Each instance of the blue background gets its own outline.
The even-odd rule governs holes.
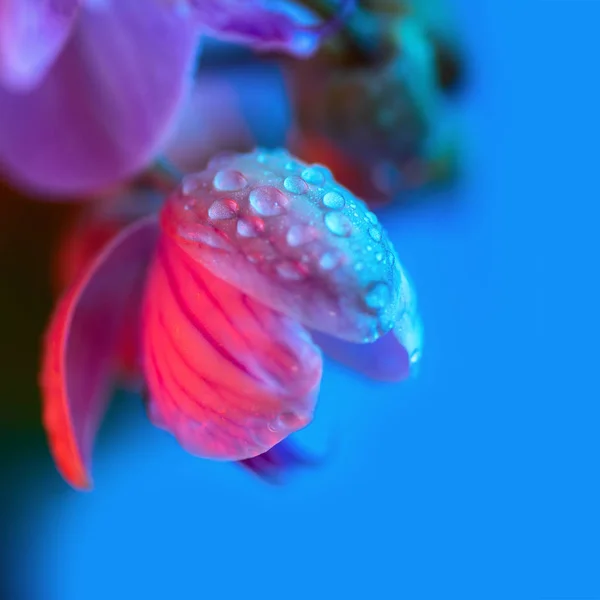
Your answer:
[[[197,460],[185,454],[169,436],[149,426],[137,401],[118,402],[100,438],[95,464],[96,489],[91,495],[72,493],[58,478],[46,454],[22,464],[10,483],[22,518],[4,524],[12,598],[59,600],[205,598],[526,599],[600,599],[599,446],[597,301],[600,131],[600,2],[526,0],[456,0],[458,19],[469,54],[469,86],[458,102],[465,139],[465,176],[454,190],[383,212],[382,218],[416,284],[426,331],[425,353],[418,378],[401,385],[377,385],[327,362],[317,420],[301,437],[312,447],[325,451],[331,435],[337,441],[325,467],[296,475],[285,488],[267,487],[232,466]]]

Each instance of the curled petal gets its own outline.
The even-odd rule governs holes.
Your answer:
[[[149,395],[149,415],[154,424],[171,432],[189,453],[208,458],[230,460],[242,460],[262,454],[293,432],[307,425],[311,421],[321,376],[322,364],[320,352],[302,327],[290,319],[253,300],[235,287],[216,277],[194,260],[168,237],[161,241],[156,257],[150,270],[143,315],[143,360]]]
[[[337,184],[326,167],[301,163],[284,151],[257,151],[243,155],[227,155],[211,161],[205,171],[185,178],[180,189],[168,199],[162,214],[162,223],[167,233],[196,260],[214,273],[264,304],[297,320],[307,327],[353,342],[372,341],[391,329],[401,307],[400,272],[395,251],[376,216],[350,192]]]
[[[78,488],[90,488],[89,467],[94,437],[108,401],[116,353],[122,325],[130,303],[139,303],[146,267],[155,245],[158,229],[156,220],[151,217],[131,225],[110,242],[59,302],[45,337],[41,382],[43,397],[43,417],[53,456],[60,472],[71,485]]]
[[[197,48],[197,35],[191,25],[162,2],[145,2],[141,9],[139,0],[119,0],[82,10],[69,41],[40,85],[26,94],[15,94],[0,88],[0,166],[17,185],[50,195],[72,195],[90,192],[111,185],[143,168],[152,158],[170,130],[174,116],[189,87],[188,82]]]
[[[62,49],[69,35],[79,8],[79,0],[0,0],[0,83],[16,91],[28,90],[37,85]]]
[[[276,2],[265,0],[183,0],[179,5],[185,5],[197,14],[199,20],[208,32],[222,39],[247,44],[261,50],[271,50],[282,51],[301,57],[310,56],[316,51],[323,37],[330,34],[340,26],[346,16],[354,8],[355,0],[341,0],[336,13],[331,20],[323,23],[315,23],[315,17],[304,9],[300,3],[287,0]]]
[[[423,329],[417,306],[417,298],[412,282],[404,271],[400,269],[400,295],[403,307],[392,331],[386,334],[370,344],[357,344],[348,342],[317,332],[313,332],[313,339],[327,355],[344,365],[368,377],[382,381],[395,382],[403,380],[415,373],[422,354],[423,344]]]

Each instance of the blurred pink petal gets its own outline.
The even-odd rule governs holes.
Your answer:
[[[197,43],[197,35],[189,24],[164,3],[152,1],[145,2],[142,11],[139,0],[120,0],[82,9],[69,41],[40,85],[27,93],[17,94],[0,88],[0,165],[13,182],[31,190],[50,195],[77,195],[110,185],[146,166],[169,133],[174,117],[188,90]]]
[[[143,315],[143,356],[146,379],[149,390],[149,414],[154,424],[171,432],[188,452],[207,458],[233,460],[247,459],[262,453],[311,421],[320,381],[322,365],[320,352],[302,327],[287,317],[274,312],[212,274],[166,237],[161,243],[149,275]]]
[[[41,383],[44,401],[44,424],[49,437],[51,449],[58,468],[67,481],[76,488],[88,488],[91,484],[88,473],[94,437],[108,401],[121,329],[129,304],[139,305],[146,269],[156,242],[158,227],[154,216],[135,223],[120,233],[98,256],[70,290],[62,298],[54,314],[45,338]]]
[[[0,83],[11,89],[20,90],[30,89],[37,85],[61,50],[69,35],[76,16],[78,12],[79,0],[0,0]]]

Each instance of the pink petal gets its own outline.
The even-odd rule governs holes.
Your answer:
[[[109,398],[115,354],[124,317],[131,302],[138,303],[144,279],[145,269],[155,246],[158,230],[155,218],[151,217],[132,224],[109,243],[60,301],[51,320],[45,339],[41,383],[44,405],[44,424],[48,435],[53,456],[60,472],[71,485],[78,488],[88,488],[91,484],[88,473],[94,437]]]
[[[264,453],[291,433],[307,425],[311,420],[321,376],[322,364],[320,353],[302,327],[286,317],[267,308],[212,274],[168,238],[164,238],[150,271],[143,317],[143,351],[146,379],[149,391],[149,413],[154,424],[171,432],[188,452],[207,458],[231,460],[242,460]]]
[[[112,184],[144,167],[154,156],[170,130],[173,119],[188,89],[198,39],[191,26],[163,2],[145,2],[142,9],[139,0],[118,0],[103,6],[83,10],[69,42],[40,86],[26,94],[15,94],[0,89],[0,164],[13,182],[36,192],[69,195],[87,193]]]
[[[79,6],[79,0],[0,0],[0,83],[14,90],[23,90],[30,89],[39,83],[63,47],[71,31]]]

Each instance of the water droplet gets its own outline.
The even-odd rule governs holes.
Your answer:
[[[381,310],[387,306],[390,300],[390,290],[387,284],[383,282],[376,282],[370,285],[365,296],[365,303],[367,307],[378,311]]]
[[[185,195],[189,195],[193,193],[199,189],[202,185],[203,181],[201,177],[196,174],[192,174],[185,177],[183,179],[181,186],[182,193]]]
[[[243,189],[247,184],[247,180],[241,172],[231,169],[225,169],[217,172],[213,180],[213,185],[216,190],[223,191],[235,191]]]
[[[319,264],[322,269],[327,271],[335,268],[340,262],[341,256],[339,252],[331,251],[325,253],[321,256],[319,260]]]
[[[299,280],[304,278],[304,273],[298,267],[298,265],[290,261],[283,261],[276,265],[277,272],[283,279],[292,281]]]
[[[267,155],[263,152],[259,152],[256,159],[259,163],[263,164],[267,162]]]
[[[378,229],[373,227],[369,229],[369,234],[373,240],[377,242],[381,241],[381,233]]]
[[[356,271],[359,272],[363,270],[365,265],[364,264],[364,263],[360,261],[356,263],[354,268],[355,268]]]
[[[329,231],[335,235],[346,237],[350,236],[352,232],[352,224],[348,218],[343,214],[339,212],[328,212],[324,218],[325,224]]]
[[[301,177],[308,183],[316,185],[322,185],[325,181],[325,175],[323,172],[323,170],[317,167],[308,167],[302,171]]]
[[[226,200],[217,200],[209,207],[208,214],[209,218],[213,220],[224,220],[234,218],[238,212],[238,205],[234,200],[228,199]]]
[[[409,358],[411,365],[415,365],[421,358],[421,354],[420,350],[416,349],[411,354]]]
[[[393,252],[389,252],[387,257],[389,262],[390,266],[393,266],[395,262],[395,256]]]
[[[262,186],[251,190],[249,197],[249,201],[251,205],[258,214],[265,216],[274,216],[284,213],[289,202],[289,200],[283,192],[272,186]]]
[[[373,224],[377,224],[378,222],[378,220],[376,216],[373,212],[369,211],[365,213],[365,219]]]
[[[289,176],[285,178],[283,185],[285,189],[291,193],[296,194],[303,194],[307,192],[309,188],[307,184],[301,177],[297,176]]]
[[[245,237],[254,237],[258,235],[264,231],[264,222],[260,218],[256,217],[249,217],[251,218],[242,219],[238,221],[237,226],[237,232],[240,236]]]
[[[291,226],[286,235],[286,240],[289,246],[296,247],[307,243],[315,239],[316,231],[309,226],[302,224],[296,224]]]
[[[342,209],[345,204],[344,198],[340,193],[332,191],[325,194],[323,198],[323,204],[327,207],[333,209]]]
[[[379,252],[375,254],[375,258],[377,261],[378,262],[382,262],[384,258],[384,257],[383,253]]]
[[[288,171],[292,171],[296,170],[299,166],[299,164],[295,161],[291,160],[286,163],[284,168]]]

